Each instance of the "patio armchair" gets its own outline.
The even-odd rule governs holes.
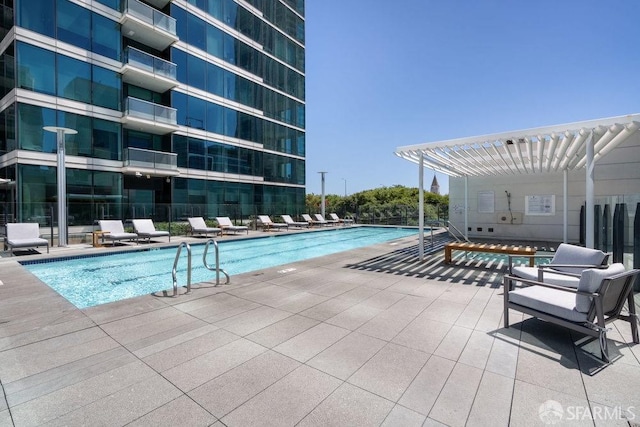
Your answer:
[[[577,289],[505,275],[503,280],[504,288],[504,327],[509,328],[509,309],[519,311],[548,322],[562,326],[599,339],[602,358],[606,363],[610,361],[606,336],[608,323],[617,319],[621,319],[630,323],[633,342],[640,343],[638,332],[638,322],[633,295],[633,284],[640,273],[637,269],[626,271],[623,264],[617,263],[602,269],[586,269],[582,272]],[[514,282],[523,283],[524,287],[514,289]],[[628,314],[621,313],[626,301],[628,308]]]
[[[606,268],[609,256],[610,255],[596,249],[592,249],[570,244],[561,243],[554,254],[527,256],[527,258],[540,259],[551,259],[548,263],[531,266],[514,265],[514,260],[519,256],[515,255],[509,255],[509,274],[523,279],[534,280],[547,283],[574,288],[577,288],[583,270],[590,268]]]
[[[38,223],[6,223],[6,233],[5,244],[10,251],[10,255],[13,256],[13,248],[36,248],[42,246],[47,246],[47,253],[49,253],[49,241],[40,237],[40,236]]]

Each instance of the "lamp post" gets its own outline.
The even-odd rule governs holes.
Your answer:
[[[325,213],[325,177],[326,171],[320,171],[321,177],[321,214],[324,219]]]
[[[347,180],[344,178],[341,179],[344,181],[344,195],[346,199],[347,196]]]
[[[45,126],[43,130],[56,133],[57,137],[57,181],[58,203],[58,246],[63,247],[67,246],[67,238],[68,232],[67,225],[66,186],[65,150],[65,135],[71,135],[79,133],[73,129],[55,126]]]

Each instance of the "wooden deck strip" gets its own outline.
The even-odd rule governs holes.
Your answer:
[[[482,243],[460,242],[446,243],[445,250],[445,263],[451,263],[453,250],[461,250],[469,252],[479,252],[496,253],[518,255],[535,255],[536,249],[528,246],[524,247],[508,245],[499,245]],[[529,265],[534,266],[534,259],[532,256],[529,260]]]

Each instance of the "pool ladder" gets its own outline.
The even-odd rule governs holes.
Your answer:
[[[230,275],[223,269],[219,268],[219,250],[218,243],[213,239],[209,239],[206,243],[203,255],[203,261],[204,267],[211,271],[216,271],[216,286],[220,285],[220,271],[224,274],[226,278],[225,284],[230,284]],[[187,242],[182,242],[178,247],[172,270],[173,288],[173,296],[177,296],[178,292],[177,279],[177,267],[181,252],[183,246],[187,248],[187,289],[186,294],[191,293],[191,272],[192,268],[191,257],[191,247]],[[206,258],[208,253],[209,247],[212,243],[215,249],[215,266],[210,266],[207,262]]]

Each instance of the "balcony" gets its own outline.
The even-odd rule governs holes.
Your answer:
[[[122,35],[158,50],[163,50],[178,40],[176,29],[176,20],[169,16],[137,0],[126,0],[123,13],[121,20],[122,30]]]
[[[127,47],[125,51],[125,56],[124,65],[122,69],[122,78],[124,82],[144,88],[149,89],[155,92],[162,93],[175,87],[179,84],[176,78],[176,64],[170,62],[144,52],[132,47]]]
[[[178,129],[176,109],[131,97],[128,97],[125,101],[124,121],[123,124],[125,128],[137,130],[154,134],[161,135],[173,132]]]
[[[124,150],[124,160],[123,173],[134,174],[141,177],[145,176],[149,177],[154,176],[174,176],[179,175],[177,164],[177,154],[168,152],[155,151],[151,150],[129,147]]]

